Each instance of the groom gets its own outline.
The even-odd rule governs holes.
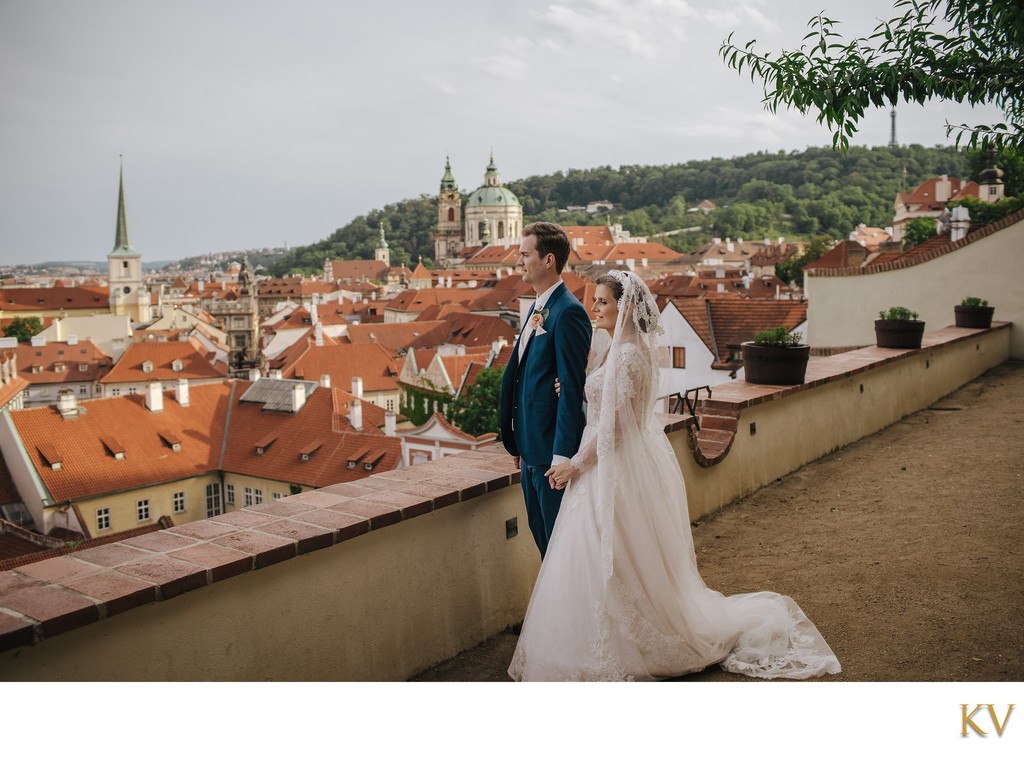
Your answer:
[[[538,222],[525,227],[521,241],[519,265],[523,272],[523,282],[531,284],[537,295],[503,376],[500,409],[502,443],[522,469],[521,481],[531,531],[543,558],[555,523],[564,490],[552,490],[545,473],[551,466],[566,461],[577,452],[585,424],[583,409],[583,391],[587,358],[592,335],[591,321],[585,308],[568,290],[560,276],[569,256],[570,244],[564,228],[552,223]],[[560,385],[560,395],[554,391],[556,377]]]

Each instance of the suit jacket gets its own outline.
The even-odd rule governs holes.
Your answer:
[[[522,362],[519,357],[519,337],[503,376],[500,409],[502,441],[507,451],[532,466],[548,466],[553,455],[571,457],[577,452],[585,424],[583,407],[586,366],[593,331],[589,314],[563,283],[553,292],[545,306],[549,311],[543,325],[544,334],[534,333],[526,344]],[[555,378],[560,382],[561,396],[554,393]]]

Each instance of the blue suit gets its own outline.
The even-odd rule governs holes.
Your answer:
[[[530,528],[543,558],[555,523],[564,490],[552,490],[543,474],[550,468],[553,454],[572,458],[578,449],[585,424],[583,407],[586,366],[593,330],[587,311],[562,283],[553,292],[545,305],[548,312],[543,325],[544,334],[534,333],[527,342],[521,362],[519,356],[519,337],[503,376],[500,409],[502,442],[509,453],[522,459],[522,483]],[[560,396],[554,392],[555,378],[560,382]]]

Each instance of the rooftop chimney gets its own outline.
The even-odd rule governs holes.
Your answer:
[[[278,369],[274,369],[269,372],[269,378],[272,379],[279,380],[283,379],[283,375],[282,370]]]
[[[331,376],[328,374],[322,374],[320,377],[320,386],[324,388],[331,388]]]
[[[248,379],[253,382],[257,381],[260,377],[260,373],[259,369],[253,368],[248,370]]]
[[[310,315],[311,323],[315,324],[319,323],[318,306],[315,299],[310,306]]]
[[[385,434],[390,437],[396,436],[396,414],[392,411],[385,411]]]
[[[78,345],[78,339],[77,335],[69,335],[66,342],[68,346],[74,346]]]
[[[158,413],[163,411],[163,389],[160,382],[151,382],[147,384],[145,398],[145,402],[147,409],[154,413]]]
[[[362,414],[361,401],[358,399],[354,399],[350,404],[350,412],[349,419],[352,426],[355,430],[360,431],[362,430]]]
[[[179,378],[177,388],[177,400],[180,406],[184,407],[188,407],[190,402],[189,399],[189,381],[185,378]]]
[[[63,418],[73,417],[78,415],[79,409],[76,396],[72,390],[61,390],[58,395],[58,399],[57,407],[60,414]]]
[[[625,262],[627,267],[629,271],[633,271],[635,266],[635,260],[631,258],[625,260]]]
[[[41,335],[36,335],[31,337],[31,341],[30,342],[32,347],[44,347],[46,344],[46,338]]]
[[[961,240],[967,235],[970,225],[969,211],[967,207],[959,206],[952,209],[951,226],[951,241],[955,242]]]
[[[363,379],[357,376],[353,376],[351,380],[352,386],[351,394],[360,399],[363,397]]]
[[[324,347],[323,332],[323,328],[321,323],[317,322],[314,327],[315,333],[315,345],[318,347]]]
[[[292,388],[292,409],[293,413],[297,413],[304,405],[306,401],[306,390],[304,384],[301,382],[295,382]]]

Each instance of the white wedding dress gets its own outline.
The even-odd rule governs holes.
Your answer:
[[[651,680],[675,677],[719,663],[725,670],[761,678],[806,678],[840,671],[839,662],[819,632],[791,598],[767,591],[727,597],[706,587],[697,570],[682,475],[670,444],[651,414],[657,367],[652,354],[653,335],[633,332],[618,328],[607,358],[587,379],[588,419],[580,451],[572,461],[582,472],[569,484],[532,596],[509,672],[515,680]],[[635,299],[650,296],[642,281],[631,276]]]

